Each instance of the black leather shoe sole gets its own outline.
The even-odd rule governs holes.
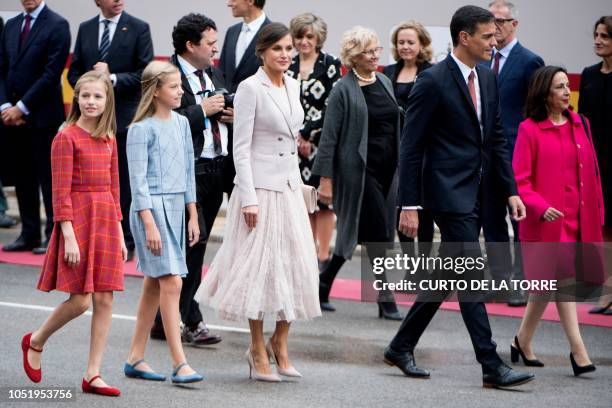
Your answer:
[[[490,388],[501,389],[510,388],[522,385],[531,381],[535,379],[535,375],[527,378],[513,383],[507,384],[498,384],[487,382],[483,382],[483,387],[486,388]]]

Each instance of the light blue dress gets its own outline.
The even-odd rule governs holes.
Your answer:
[[[147,276],[155,278],[170,275],[186,276],[188,272],[185,259],[186,232],[185,217],[185,204],[195,202],[195,183],[193,146],[188,122],[186,118],[172,111],[172,119],[166,120],[149,117],[130,126],[127,138],[127,153],[132,199],[130,211],[130,226],[134,238],[138,262],[137,268]],[[161,236],[162,246],[161,256],[154,256],[147,247],[145,229],[138,212],[146,209],[150,209]]]

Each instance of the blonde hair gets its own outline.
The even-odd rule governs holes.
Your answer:
[[[406,29],[411,29],[416,32],[421,48],[417,57],[416,64],[420,65],[425,62],[429,62],[431,59],[433,54],[433,50],[431,46],[431,37],[429,33],[422,24],[414,20],[410,20],[401,23],[395,27],[391,36],[391,49],[392,55],[395,61],[399,61],[401,59],[397,50],[397,43],[399,32]]]
[[[91,135],[93,139],[104,138],[113,138],[116,132],[115,105],[114,93],[112,83],[106,74],[101,73],[92,70],[87,72],[81,76],[75,84],[74,95],[68,117],[63,127],[75,124],[82,115],[78,101],[79,95],[83,84],[91,82],[100,82],[104,84],[106,93],[106,103],[103,112],[97,120],[97,124]]]
[[[322,18],[311,13],[302,13],[291,19],[289,28],[294,39],[304,35],[305,31],[310,27],[317,38],[317,43],[316,47],[317,51],[321,50],[327,38],[327,24]]]
[[[162,86],[163,82],[167,76],[179,72],[177,67],[168,61],[158,61],[154,60],[147,65],[142,73],[141,84],[142,89],[141,98],[134,117],[132,124],[154,115],[156,109],[154,95],[157,89]]]
[[[379,37],[374,30],[360,26],[355,26],[344,33],[341,42],[341,47],[340,56],[341,62],[345,65],[347,69],[352,69],[354,66],[354,59],[361,54],[370,43],[379,43]]]

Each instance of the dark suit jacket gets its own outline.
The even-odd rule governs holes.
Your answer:
[[[204,144],[205,118],[201,106],[197,103],[188,80],[181,68],[175,53],[171,58],[171,62],[178,67],[181,74],[182,86],[184,93],[181,100],[181,106],[174,110],[188,119],[192,135],[194,150],[194,155],[196,159],[201,156]],[[207,75],[211,78],[213,84],[216,89],[225,88],[225,83],[222,72],[218,69],[214,67],[209,67],[206,71]],[[231,155],[232,143],[231,124],[228,128],[228,154]]]
[[[519,41],[512,49],[498,77],[498,83],[500,98],[501,112],[504,135],[509,143],[509,152],[511,156],[515,145],[519,124],[525,119],[524,114],[524,107],[530,80],[533,74],[536,70],[544,65],[542,58],[521,45]],[[489,67],[492,65],[487,63]]]
[[[0,105],[9,102],[15,105],[20,99],[31,113],[23,118],[35,127],[58,127],[65,118],[61,84],[61,77],[70,48],[70,33],[68,21],[54,12],[46,5],[42,10],[33,25],[25,44],[20,48],[20,40],[21,28],[24,18],[23,13],[7,21],[0,40]]]
[[[252,75],[256,72],[261,65],[260,61],[255,55],[255,46],[261,28],[255,35],[253,39],[247,48],[242,58],[236,68],[236,57],[235,52],[237,41],[243,24],[242,22],[232,26],[227,30],[220,57],[219,67],[224,74],[228,90],[231,94],[235,92],[240,82]],[[271,22],[267,17],[261,27],[263,27]]]
[[[132,120],[139,101],[141,86],[140,81],[142,72],[145,66],[154,58],[152,40],[149,25],[145,22],[123,11],[110,46],[107,62],[111,73],[116,75],[117,81],[114,90],[118,132],[123,132]],[[81,75],[90,70],[99,60],[98,44],[99,30],[99,15],[82,23],[79,28],[71,63],[68,74],[68,80],[73,87]]]
[[[516,187],[501,123],[497,83],[491,70],[480,66],[476,67],[479,80],[481,97],[483,130],[482,135],[476,112],[471,101],[467,85],[456,62],[449,55],[445,60],[422,72],[415,84],[409,97],[400,146],[400,173],[399,206],[422,206],[433,211],[467,214],[473,210],[480,191],[491,195],[491,187],[496,186],[506,198],[517,193]]]

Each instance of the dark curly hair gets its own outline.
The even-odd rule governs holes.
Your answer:
[[[202,32],[211,29],[218,31],[214,21],[204,15],[195,13],[190,13],[179,20],[177,24],[173,29],[172,36],[174,49],[176,54],[183,54],[186,50],[186,43],[189,41],[196,45],[200,43]]]

